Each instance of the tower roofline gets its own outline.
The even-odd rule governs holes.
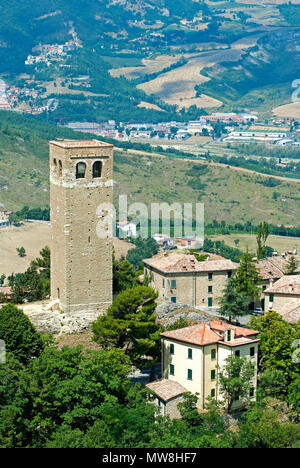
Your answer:
[[[55,145],[66,149],[79,148],[84,148],[88,147],[92,148],[107,147],[113,147],[113,144],[108,143],[104,142],[94,139],[90,140],[54,140],[49,142],[49,144]]]

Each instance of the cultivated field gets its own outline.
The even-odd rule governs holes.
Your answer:
[[[0,228],[0,274],[11,275],[11,273],[23,273],[29,266],[31,261],[38,257],[41,249],[50,243],[50,226],[48,222],[31,221],[25,223],[19,227]],[[126,256],[129,249],[135,246],[119,239],[115,238],[114,243],[115,257],[118,259],[124,256]],[[16,249],[23,246],[26,251],[26,257],[19,257]]]
[[[48,222],[40,222],[36,221],[32,222],[27,222],[19,227],[0,228],[0,274],[11,275],[11,273],[22,273],[27,269],[31,261],[38,257],[41,249],[50,243],[50,227]],[[16,248],[24,246],[26,253],[26,257],[19,257]]]
[[[207,96],[201,96],[196,98],[195,86],[207,82],[208,78],[200,74],[204,67],[210,67],[218,63],[226,61],[234,62],[239,60],[244,52],[237,46],[231,49],[202,52],[195,54],[189,56],[187,64],[163,74],[152,80],[136,86],[148,94],[155,94],[165,101],[170,104],[175,104],[181,107],[188,107],[195,104],[199,107],[220,107],[222,102],[211,97]]]
[[[210,239],[214,241],[224,241],[226,245],[239,248],[241,250],[245,251],[248,246],[250,252],[255,252],[257,247],[256,239],[256,235],[246,234],[231,234],[229,235],[225,235],[209,236]],[[300,238],[296,237],[289,237],[270,235],[267,240],[267,245],[271,247],[276,250],[280,254],[284,252],[292,251],[296,248],[299,252],[300,246]],[[239,242],[237,246],[234,241],[238,239]]]
[[[297,103],[292,103],[280,106],[274,109],[273,110],[273,114],[279,117],[300,119],[300,102],[295,102]]]

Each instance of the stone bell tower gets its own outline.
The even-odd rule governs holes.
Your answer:
[[[59,140],[50,142],[50,192],[51,236],[51,300],[58,300],[61,309],[66,315],[78,312],[97,312],[105,311],[112,302],[112,232],[105,224],[104,232],[100,237],[97,228],[101,215],[103,220],[103,210],[98,207],[107,203],[113,204],[112,190],[113,184],[113,145],[94,140],[83,141],[75,140]]]

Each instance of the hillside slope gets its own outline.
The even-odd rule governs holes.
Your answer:
[[[278,181],[276,188],[263,185],[263,175],[240,171],[214,164],[197,164],[197,162],[137,153],[129,150],[124,152],[116,151],[115,158],[115,186],[114,191],[116,204],[120,194],[128,194],[128,203],[139,201],[148,204],[154,202],[201,202],[205,204],[206,219],[210,222],[214,219],[235,222],[251,221],[256,223],[265,220],[275,224],[297,224],[300,214],[300,182],[294,180],[288,181]],[[80,134],[64,129],[41,123],[31,118],[25,118],[1,111],[0,119],[0,206],[9,209],[18,209],[25,205],[32,207],[46,206],[49,202],[48,159],[48,141],[57,138],[91,138],[91,135]],[[276,201],[273,197],[276,190]]]

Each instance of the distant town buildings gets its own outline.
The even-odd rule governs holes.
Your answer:
[[[117,227],[119,232],[119,236],[120,238],[133,237],[133,238],[137,237],[138,233],[137,232],[137,224],[133,222],[127,221],[122,221],[117,223]]]
[[[63,57],[67,56],[67,52],[69,52],[78,49],[79,45],[76,41],[72,40],[62,44],[41,44],[33,48],[32,51],[34,55],[29,55],[25,61],[25,65],[31,66],[38,63],[44,63],[48,66],[50,66],[52,62],[62,60]]]
[[[2,227],[6,227],[10,225],[10,216],[13,212],[12,211],[4,210],[2,211],[0,211],[0,228]]]

